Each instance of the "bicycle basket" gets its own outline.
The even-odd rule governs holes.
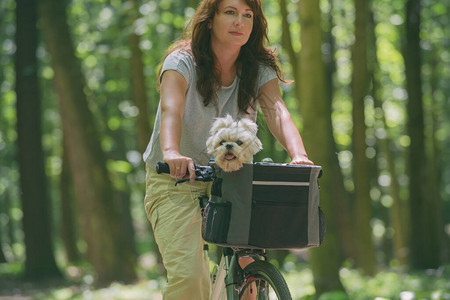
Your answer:
[[[281,249],[296,249],[320,246],[325,234],[325,222],[323,214],[319,207],[319,190],[318,179],[323,172],[320,166],[291,165],[268,163],[256,163],[254,164],[245,164],[243,168],[238,171],[227,173],[216,167],[216,178],[213,184],[210,198],[203,214],[202,234],[205,241],[222,246],[248,248]]]

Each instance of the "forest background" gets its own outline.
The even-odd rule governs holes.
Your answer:
[[[150,136],[159,99],[156,84],[161,59],[169,46],[180,34],[195,10],[198,1],[142,0],[0,0],[0,295],[45,299],[156,299],[165,279],[143,206],[145,169],[141,157]],[[347,299],[450,299],[450,67],[449,1],[415,0],[330,0],[281,0],[263,2],[269,25],[270,46],[277,51],[282,69],[294,83],[282,85],[283,97],[303,137],[310,158],[325,170],[321,183],[321,206],[327,218],[327,236],[322,247],[306,251],[272,251],[270,257],[285,273],[295,298]],[[288,156],[267,130],[263,115],[259,114],[259,133],[265,148],[254,160],[270,157],[277,162],[288,162]],[[211,259],[217,259],[216,249],[212,246]]]

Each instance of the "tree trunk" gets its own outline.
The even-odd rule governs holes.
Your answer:
[[[433,228],[433,222],[435,211],[431,211],[429,204],[429,196],[427,192],[427,162],[425,153],[424,119],[422,94],[421,63],[420,32],[420,17],[421,5],[420,0],[408,0],[406,7],[406,41],[404,52],[406,79],[406,87],[408,94],[408,99],[407,110],[409,119],[408,122],[408,132],[410,137],[409,158],[408,162],[409,184],[410,210],[410,230],[409,234],[410,242],[410,257],[411,267],[417,269],[436,268],[439,264],[439,231]]]
[[[17,257],[17,254],[13,246],[16,242],[16,237],[14,233],[16,232],[17,228],[15,220],[12,218],[10,214],[12,205],[12,201],[10,193],[7,189],[4,195],[4,209],[7,214],[9,218],[7,226],[7,235],[10,249],[13,257],[12,260],[15,261]]]
[[[333,202],[332,183],[335,179],[327,172],[332,164],[332,160],[337,158],[330,152],[332,131],[330,106],[326,98],[324,68],[321,51],[322,42],[321,13],[318,1],[312,0],[299,1],[299,9],[301,24],[301,39],[302,49],[300,55],[300,61],[301,67],[299,71],[300,81],[299,79],[301,97],[299,107],[303,113],[304,123],[302,135],[309,154],[315,163],[324,167],[324,176],[320,179],[321,191],[321,206],[327,218],[327,235],[322,246],[318,248],[310,250],[310,258],[316,292],[316,296],[328,291],[344,290],[339,277],[340,257]]]
[[[352,51],[352,62],[353,66],[352,83],[353,115],[353,135],[352,139],[353,145],[353,171],[355,206],[355,237],[357,241],[357,253],[356,262],[358,267],[362,268],[363,272],[368,275],[374,275],[375,271],[375,257],[370,222],[372,215],[370,193],[370,185],[368,167],[368,160],[366,156],[366,131],[364,102],[369,90],[369,77],[367,65],[367,32],[368,6],[366,0],[355,0],[355,41]]]
[[[134,268],[135,258],[127,239],[120,216],[118,199],[113,192],[106,168],[105,156],[100,145],[100,138],[93,121],[93,115],[89,110],[86,96],[84,92],[85,84],[80,64],[76,57],[67,22],[64,2],[57,0],[39,0],[39,7],[40,19],[55,75],[55,84],[57,89],[63,128],[74,185],[83,235],[88,245],[88,257],[97,272],[97,284],[104,285],[114,281],[132,282],[137,278]]]
[[[389,130],[386,121],[385,115],[379,95],[382,95],[382,86],[380,82],[380,70],[376,50],[377,44],[375,30],[375,21],[372,11],[370,14],[370,28],[369,32],[370,38],[370,57],[369,59],[372,63],[372,94],[374,101],[374,109],[380,113],[378,113],[381,126],[379,129],[384,131],[384,137],[378,137],[376,141],[380,143],[380,150],[385,153],[390,178],[389,193],[393,200],[392,206],[390,210],[390,221],[394,230],[393,241],[393,250],[395,258],[400,262],[406,264],[407,250],[405,220],[405,209],[400,197],[400,189],[397,172],[395,168],[395,162],[393,150],[390,148],[393,143],[390,137]]]
[[[135,33],[135,23],[138,19],[139,7],[139,1],[133,0],[130,8],[128,12],[128,19],[130,23],[130,30],[129,41],[131,53],[131,59],[130,63],[131,67],[131,78],[132,96],[135,104],[139,110],[139,114],[136,121],[138,144],[138,149],[142,155],[145,151],[153,130],[153,128],[149,116],[156,114],[156,110],[152,112],[149,108],[146,81],[144,73],[143,53],[140,47],[141,37]],[[148,221],[147,226],[152,249],[156,249],[157,262],[162,273],[166,273],[163,263],[162,258],[155,240],[153,231],[150,223]]]
[[[76,210],[74,198],[72,177],[71,177],[67,151],[63,145],[63,152],[62,165],[60,179],[61,203],[61,235],[63,244],[65,251],[67,262],[72,263],[79,261],[82,258],[77,246],[77,233],[76,228],[80,225],[76,221],[75,214]]]
[[[53,252],[51,229],[50,203],[47,191],[47,184],[44,166],[44,156],[42,147],[41,112],[40,94],[37,75],[38,68],[36,55],[37,43],[37,27],[36,2],[19,0],[16,3],[16,42],[17,48],[15,60],[16,77],[18,153],[23,221],[26,260],[25,261],[25,276],[33,279],[49,277],[61,277],[61,273],[57,267]]]
[[[329,169],[326,172],[334,179],[331,183],[332,194],[335,196],[333,200],[336,214],[341,217],[336,219],[336,224],[339,237],[341,251],[343,255],[340,260],[351,257],[355,257],[355,252],[353,240],[353,229],[351,225],[351,219],[350,197],[343,184],[343,176],[339,164],[338,158],[334,155],[330,161]],[[287,21],[287,17],[286,0],[280,0],[280,8],[282,20],[282,44],[288,53],[290,59],[290,63],[292,67],[295,84],[295,93],[297,98],[301,103],[300,80],[299,72],[300,66],[298,56],[294,50],[292,45],[289,25]],[[331,112],[333,94],[332,87],[332,75],[334,71],[334,62],[332,58],[334,53],[331,34],[328,40],[330,47],[329,59],[326,65],[327,72],[326,82],[327,100]],[[331,142],[330,146],[329,153],[338,153],[333,134],[333,132],[329,132],[329,138]],[[331,125],[331,113],[329,116]],[[331,21],[331,13],[330,18]]]
[[[129,41],[131,52],[131,79],[132,93],[134,101],[139,110],[139,114],[137,117],[137,127],[139,151],[143,154],[146,148],[152,132],[152,129],[149,122],[149,118],[147,90],[145,82],[143,59],[142,51],[140,48],[140,36],[135,33],[134,27],[134,23],[137,19],[138,7],[139,4],[137,0],[132,1],[133,6],[130,10],[131,31],[129,37]]]
[[[0,193],[0,215],[4,214],[9,217],[7,222],[3,224],[2,228],[0,230],[0,263],[7,262],[4,254],[2,245],[5,244],[4,236],[8,234],[9,229],[11,225],[11,219],[8,212],[9,212],[8,198],[9,196],[8,188]],[[0,118],[0,128],[8,128],[8,122],[4,122],[4,118]],[[7,161],[9,155],[3,149],[2,156],[2,162],[0,162],[3,167],[3,160]],[[0,71],[0,82],[4,82],[4,71],[2,68]],[[4,18],[3,14],[4,13],[0,12],[0,18]],[[3,105],[2,101],[2,97],[0,97],[0,105]],[[3,30],[3,26],[0,24],[0,30]],[[0,52],[0,55],[4,54]]]
[[[298,69],[299,71],[298,58],[298,54],[294,51],[292,43],[292,39],[290,34],[290,30],[288,20],[288,16],[286,0],[280,0],[280,8],[282,27],[282,44],[284,48],[288,54],[289,60],[292,67],[292,72],[295,82],[298,82],[299,78]],[[296,83],[296,94],[299,95],[298,85]]]
[[[2,263],[6,263],[7,261],[5,256],[4,253],[3,249],[1,245],[2,245],[2,238],[0,235],[0,264]]]
[[[7,261],[3,250],[4,238],[3,240],[4,235],[4,231],[0,229],[0,264],[2,263],[6,263]],[[5,211],[5,206],[1,197],[0,199],[0,214],[4,214],[8,215],[7,211]],[[7,192],[5,190],[3,193],[3,194],[5,197]],[[2,226],[2,229],[4,227],[6,226]]]
[[[331,160],[330,165],[330,169],[328,172],[333,179],[332,184],[332,193],[334,196],[335,209],[336,215],[341,217],[336,218],[336,222],[340,247],[342,254],[342,260],[356,257],[356,246],[354,242],[354,229],[352,225],[352,217],[351,196],[347,191],[343,183],[344,179],[339,163],[338,159],[335,155]],[[336,65],[334,60],[335,50],[335,41],[333,36],[331,33],[334,23],[332,9],[333,1],[330,1],[330,12],[328,18],[328,30],[326,30],[324,40],[325,44],[328,44],[328,52],[324,55],[326,75],[325,75],[327,98],[328,104],[330,107],[330,111],[332,111],[333,98],[334,91],[333,76],[336,70]],[[329,150],[330,153],[338,153],[338,149],[332,131],[329,137],[331,141],[331,147]],[[330,113],[330,122],[332,122]]]
[[[381,86],[375,74],[373,79],[374,99],[375,107],[381,112],[380,119],[383,125],[383,128],[386,133],[384,138],[379,138],[380,147],[386,156],[386,163],[388,167],[388,171],[390,176],[389,194],[393,200],[392,206],[390,210],[390,221],[394,230],[393,243],[394,249],[393,249],[395,258],[402,263],[406,263],[407,253],[406,232],[404,210],[405,208],[400,197],[400,187],[398,181],[398,177],[395,165],[393,149],[391,149],[392,142],[389,136],[388,129],[384,113],[380,99],[376,94],[379,87]]]
[[[443,203],[440,192],[441,190],[442,168],[442,161],[439,147],[439,143],[436,137],[439,128],[438,121],[439,108],[438,108],[436,96],[438,89],[439,76],[438,69],[439,62],[437,56],[436,49],[430,54],[432,55],[430,65],[431,69],[430,88],[430,97],[431,101],[429,114],[430,116],[430,123],[431,125],[429,130],[430,142],[429,156],[430,156],[429,182],[430,198],[429,202],[430,206],[430,217],[433,213],[434,217],[429,221],[431,222],[430,227],[438,229],[438,239],[441,263],[446,260],[445,253],[445,243],[449,239],[444,230],[443,210]]]

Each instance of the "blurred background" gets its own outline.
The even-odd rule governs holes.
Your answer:
[[[171,43],[177,39],[198,5],[198,1],[152,0],[0,0],[0,299],[139,299],[159,299],[165,276],[143,205],[145,190],[145,166],[141,157],[150,137],[159,100],[156,82],[161,60]],[[325,171],[321,181],[321,206],[327,218],[327,235],[322,246],[313,250],[270,251],[268,258],[284,272],[295,299],[415,299],[450,299],[450,50],[449,1],[421,0],[281,0],[262,2],[269,25],[270,47],[276,51],[286,78],[295,82],[282,85],[283,98],[302,135],[309,157]],[[273,138],[259,112],[259,134],[264,146],[254,161],[269,157],[276,162],[289,162],[287,154]],[[210,255],[213,264],[221,251],[212,245]]]

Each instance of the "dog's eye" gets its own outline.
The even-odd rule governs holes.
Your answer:
[[[242,146],[243,142],[239,140],[237,140],[236,144],[240,146],[241,144]]]
[[[223,140],[222,140],[220,141],[220,145],[222,145],[226,142]]]

